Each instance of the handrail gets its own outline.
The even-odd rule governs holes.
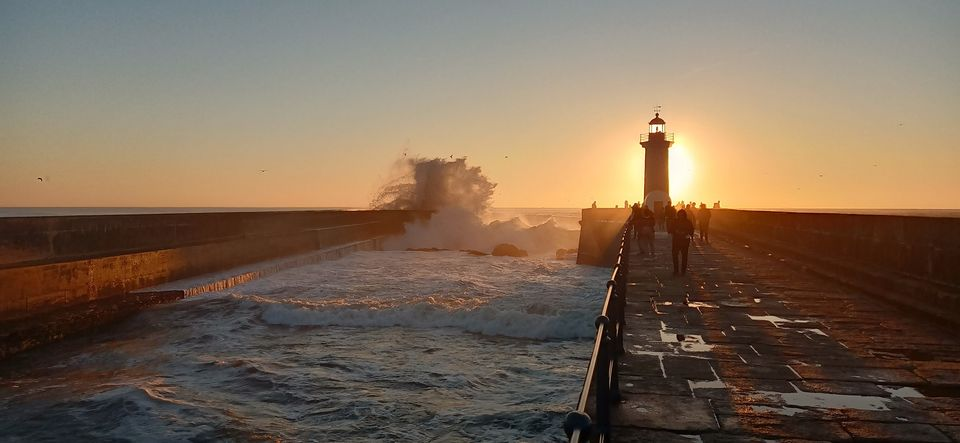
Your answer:
[[[563,426],[570,443],[579,443],[591,441],[602,442],[610,440],[610,406],[620,401],[619,376],[619,356],[624,353],[623,344],[623,332],[625,324],[625,311],[627,276],[629,268],[629,255],[632,221],[632,216],[625,223],[620,232],[620,243],[616,261],[609,281],[600,314],[594,322],[597,329],[592,353],[576,409],[566,415]],[[594,420],[587,412],[591,392],[594,392]]]

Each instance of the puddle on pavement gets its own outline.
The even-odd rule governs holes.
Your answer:
[[[714,345],[706,344],[701,335],[695,334],[678,334],[667,332],[661,329],[660,333],[661,341],[665,343],[676,343],[680,345],[681,349],[687,352],[706,352],[711,351],[714,347]]]
[[[690,388],[695,397],[695,389],[723,389],[727,388],[727,386],[718,375],[714,369],[712,364],[708,364],[713,375],[715,379],[710,381],[692,380],[687,380]]]
[[[771,323],[774,327],[778,328],[794,330],[804,335],[808,338],[811,338],[811,335],[817,335],[825,337],[829,336],[819,328],[784,328],[783,325],[815,323],[811,320],[798,320],[788,319],[772,315],[758,316],[747,314],[747,315],[751,320],[760,321],[766,321]]]
[[[660,340],[664,343],[674,343],[679,344],[682,350],[686,352],[710,352],[716,345],[707,344],[699,334],[690,334],[674,333],[668,332],[668,327],[665,322],[661,321]]]
[[[805,334],[805,335],[810,334],[818,335],[826,337],[829,336],[821,330],[817,328],[807,328],[805,329],[798,329],[798,332]]]
[[[767,321],[774,325],[775,327],[779,328],[783,325],[787,324],[791,324],[810,323],[810,320],[793,320],[771,315],[761,316],[756,316],[748,314],[747,315],[751,320],[760,321]]]
[[[777,414],[787,416],[793,416],[799,413],[808,412],[804,409],[787,407],[776,407],[757,405],[751,405],[750,407],[752,411],[759,412],[765,412]]]
[[[915,398],[924,398],[925,396],[921,392],[914,388],[910,387],[900,387],[880,385],[879,387],[890,394],[891,397],[896,398],[906,399]]]
[[[723,381],[718,379],[718,380],[707,381],[703,381],[687,380],[691,390],[692,389],[722,389],[728,387]]]
[[[887,404],[893,400],[884,397],[812,392],[805,392],[792,383],[790,384],[796,392],[790,393],[783,393],[767,391],[757,391],[762,395],[774,398],[781,398],[786,408],[794,407],[822,409],[853,409],[867,411],[889,411]]]

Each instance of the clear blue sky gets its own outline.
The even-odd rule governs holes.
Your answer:
[[[498,183],[497,206],[577,207],[642,199],[642,151],[636,142],[657,103],[690,163],[691,177],[673,197],[723,202],[738,207],[960,207],[960,2],[805,1],[709,2],[430,2],[0,1],[0,206],[365,206],[403,150],[426,156],[465,156]]]

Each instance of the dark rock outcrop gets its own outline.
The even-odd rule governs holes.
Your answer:
[[[521,249],[514,245],[506,243],[495,245],[491,255],[496,256],[526,257],[528,255],[527,251]]]

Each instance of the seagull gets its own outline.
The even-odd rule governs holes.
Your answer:
[[[43,182],[43,178],[41,177],[37,177],[37,179],[39,182]]]
[[[508,156],[504,156],[504,158],[508,158]]]
[[[260,173],[264,173],[268,171],[265,169],[260,169],[259,171]]]

